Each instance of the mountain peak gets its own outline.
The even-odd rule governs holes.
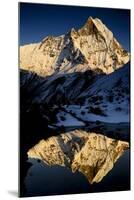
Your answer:
[[[95,28],[94,19],[90,16],[86,21],[83,27],[78,30],[79,33],[82,34],[87,34],[87,35],[92,33],[94,28]]]
[[[91,15],[87,20],[85,24],[85,25],[89,25],[94,24],[96,27],[98,25],[103,26],[104,25],[102,21],[98,18],[93,18]]]
[[[81,34],[87,35],[94,34],[99,34],[103,36],[103,37],[107,39],[107,37],[113,38],[111,37],[113,37],[113,33],[106,27],[100,19],[96,18],[94,18],[94,19],[90,16],[87,20],[83,27],[81,29],[80,28],[78,32]]]
[[[89,16],[86,22],[86,24],[93,22],[93,19],[91,15],[90,18]]]
[[[114,37],[112,32],[106,27],[100,19],[96,18],[95,19],[90,16],[87,20],[83,27],[78,30],[76,30],[73,28],[65,35],[53,37],[51,36],[46,37],[42,42],[32,45],[28,45],[20,47],[20,65],[22,69],[29,70],[37,73],[37,74],[42,76],[51,75],[54,73],[64,72],[69,73],[74,72],[83,72],[91,69],[92,71],[99,70],[107,74],[112,72],[116,69],[120,68],[129,61],[129,53],[122,48],[122,47]]]

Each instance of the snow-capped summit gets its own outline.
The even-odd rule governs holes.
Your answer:
[[[78,30],[75,30],[73,27],[67,34],[56,37],[50,36],[44,38],[40,43],[25,45],[20,47],[20,65],[21,69],[23,69],[34,72],[41,76],[45,76],[50,75],[57,73],[64,73],[83,72],[89,70],[97,71],[102,72],[108,74],[121,67],[129,61],[129,53],[125,50],[122,47],[115,38],[110,30],[104,25],[100,19],[96,18],[89,17],[84,26]]]

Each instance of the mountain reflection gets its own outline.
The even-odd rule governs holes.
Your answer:
[[[113,139],[98,133],[84,131],[82,130],[74,130],[57,136],[53,136],[45,140],[42,140],[27,152],[29,158],[34,158],[42,160],[46,164],[50,166],[58,165],[70,168],[74,172],[78,171],[82,173],[88,180],[90,184],[95,182],[97,183],[101,181],[114,166],[116,162],[123,154],[129,147],[129,143],[124,141]]]

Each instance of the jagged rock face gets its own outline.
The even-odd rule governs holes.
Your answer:
[[[111,73],[116,69],[122,66],[129,61],[129,53],[123,49],[114,37],[112,32],[98,19],[94,19],[90,17],[87,21],[85,25],[79,30],[71,29],[71,31],[64,35],[57,37],[49,36],[45,38],[42,42],[34,44],[25,45],[20,47],[20,68],[31,71],[36,73],[42,76],[50,75],[61,72],[63,73],[72,72],[82,72],[88,70],[92,70],[101,72],[106,73]]]
[[[74,130],[76,131],[69,132],[65,134],[62,134],[58,136],[53,136],[46,140],[42,140],[36,145],[28,151],[28,157],[35,158],[43,160],[46,164],[51,165],[59,165],[68,167],[74,172],[78,170],[85,175],[88,180],[91,184],[95,182],[100,182],[103,178],[114,166],[116,162],[124,152],[125,150],[129,148],[129,144],[126,142],[109,138],[103,135],[94,133],[88,133],[84,131]]]

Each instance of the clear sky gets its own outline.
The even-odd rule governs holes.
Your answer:
[[[89,16],[96,17],[102,20],[102,21],[113,33],[116,38],[126,50],[130,51],[130,10],[117,9],[99,8],[88,7],[70,6],[63,6],[57,5],[26,3],[20,3],[20,45],[28,44],[29,43],[40,42],[44,38],[49,35],[57,36],[64,34],[69,31],[73,27],[77,29],[84,25]]]

